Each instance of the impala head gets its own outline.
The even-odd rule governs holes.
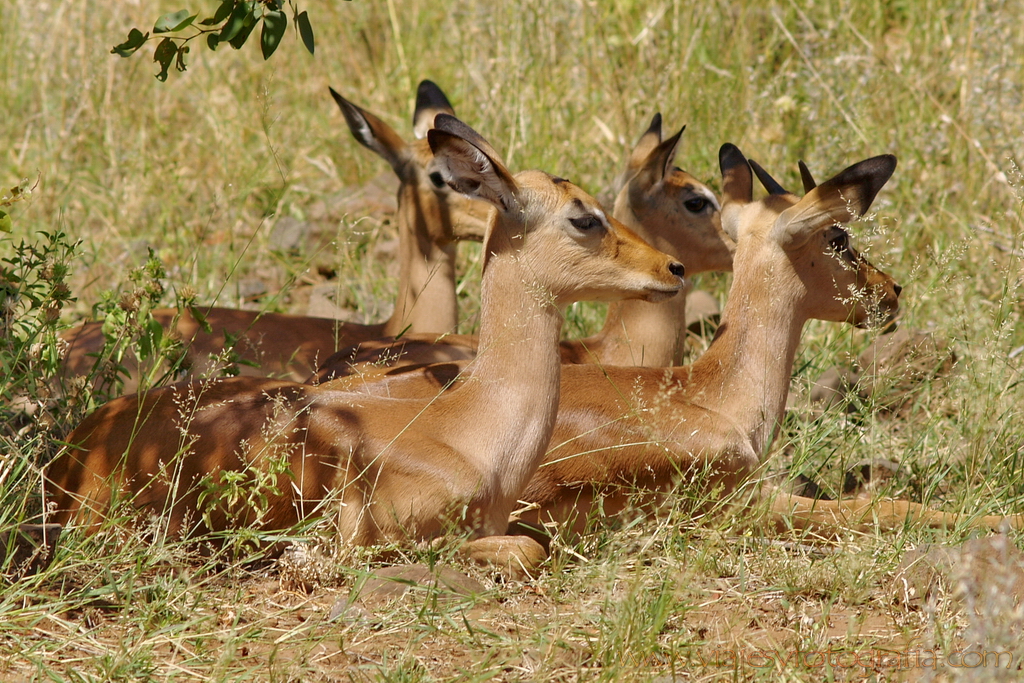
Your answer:
[[[675,294],[682,289],[684,266],[671,257],[654,249],[616,220],[605,213],[595,199],[570,182],[539,171],[524,171],[513,177],[490,145],[468,126],[452,116],[439,114],[428,138],[445,180],[456,190],[491,203],[497,210],[485,241],[486,259],[501,253],[513,253],[536,280],[549,290],[559,306],[578,300],[612,300],[630,298],[661,301]]]
[[[736,267],[759,254],[788,265],[788,269],[773,269],[771,278],[780,286],[792,281],[797,287],[805,317],[833,321],[849,321],[861,328],[887,321],[898,311],[900,287],[890,276],[879,270],[853,249],[843,225],[863,215],[897,166],[893,155],[878,156],[855,164],[817,187],[810,180],[810,189],[802,199],[789,193],[754,162],[749,162],[735,145],[725,144],[720,151],[724,201],[722,212],[723,227],[737,242]],[[770,194],[757,202],[753,201],[753,169]],[[778,250],[785,252],[786,260],[778,259]],[[810,176],[803,170],[805,188]]]
[[[722,231],[719,201],[711,190],[688,173],[676,167],[674,162],[684,128],[667,140],[662,140],[661,114],[656,114],[650,126],[638,142],[629,159],[623,187],[615,202],[615,215],[623,217],[637,233],[655,247],[680,258],[690,275],[702,272],[731,270],[735,243]]]
[[[437,113],[455,114],[444,93],[431,81],[425,80],[419,84],[413,123],[416,139],[409,144],[389,126],[377,117],[345,99],[331,87],[330,92],[342,112],[353,135],[359,143],[376,153],[391,165],[401,183],[399,194],[400,210],[408,211],[413,219],[421,223],[415,227],[430,235],[432,241],[441,244],[458,239],[482,239],[488,222],[490,207],[451,190],[441,177],[425,137]]]

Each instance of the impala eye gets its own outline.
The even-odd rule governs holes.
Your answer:
[[[429,174],[429,178],[434,187],[438,189],[446,188],[447,186],[445,182],[443,177],[440,172],[435,171]]]
[[[707,199],[703,197],[698,197],[696,198],[690,199],[684,202],[684,205],[687,210],[693,213],[698,213],[708,206],[709,203]]]
[[[570,223],[578,230],[585,232],[602,227],[601,221],[596,216],[590,215],[569,219]]]
[[[828,241],[830,246],[836,253],[845,253],[849,248],[849,236],[845,231],[841,231]]]

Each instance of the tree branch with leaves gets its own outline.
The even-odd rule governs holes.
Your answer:
[[[285,10],[285,0],[223,0],[213,15],[197,22],[198,14],[185,9],[163,15],[155,23],[151,34],[132,27],[127,40],[113,47],[110,53],[129,58],[152,40],[164,36],[156,45],[153,59],[161,67],[155,78],[166,81],[172,65],[179,73],[186,70],[185,58],[191,48],[190,43],[196,39],[205,36],[206,45],[212,50],[225,43],[240,50],[261,23],[260,44],[264,59],[268,59],[277,49],[288,27],[288,14]],[[295,27],[303,44],[310,54],[314,53],[314,34],[306,11],[300,11],[292,0],[287,0]]]

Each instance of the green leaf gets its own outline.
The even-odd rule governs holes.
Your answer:
[[[251,12],[248,16],[248,22],[237,35],[228,42],[234,49],[240,49],[244,44],[254,29],[258,21]]]
[[[253,13],[253,7],[251,3],[247,1],[238,3],[234,8],[229,18],[222,29],[219,35],[220,42],[231,41],[246,27],[247,19],[252,21]]]
[[[263,16],[263,27],[261,33],[261,48],[265,60],[269,58],[277,49],[286,30],[287,24],[287,19],[285,14],[280,11],[266,11]]]
[[[212,327],[208,321],[205,314],[201,308],[190,304],[188,307],[189,312],[205,333],[212,333]]]
[[[191,25],[197,15],[193,14],[191,16],[186,8],[177,12],[169,13],[164,15],[159,18],[154,26],[153,33],[162,33],[179,31]]]
[[[178,48],[176,62],[175,66],[178,72],[183,72],[186,70],[186,66],[184,56],[189,53],[190,49],[188,45],[183,45]]]
[[[215,51],[220,41],[219,35],[214,33],[207,34],[207,44],[210,49]]]
[[[166,81],[169,69],[177,53],[177,48],[174,42],[169,38],[164,38],[158,45],[154,53],[154,60],[160,64],[161,70],[155,77],[161,81]]]
[[[134,27],[130,32],[126,41],[113,47],[111,51],[112,54],[117,54],[122,57],[128,57],[136,51],[145,43],[149,36],[148,32],[144,34]]]
[[[314,54],[314,34],[306,11],[302,11],[296,18],[296,21],[301,39],[304,45],[311,55]]]
[[[205,19],[200,22],[203,25],[209,26],[218,24],[225,20],[231,12],[235,4],[235,0],[224,0],[218,8],[213,17]]]
[[[9,233],[12,231],[12,220],[10,216],[5,211],[0,210],[0,232],[4,232]]]

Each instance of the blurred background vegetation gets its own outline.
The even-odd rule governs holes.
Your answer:
[[[186,71],[161,82],[149,48],[123,60],[110,52],[134,26],[146,29],[161,14],[183,9],[171,2],[40,0],[0,4],[0,197],[14,187],[35,188],[27,199],[7,205],[12,233],[0,233],[0,257],[8,274],[33,262],[18,245],[51,245],[29,279],[43,299],[4,318],[8,322],[30,310],[39,325],[8,346],[4,377],[8,415],[20,415],[1,435],[3,524],[33,510],[40,463],[88,405],[38,421],[9,387],[31,385],[53,369],[53,330],[91,316],[95,305],[139,286],[140,271],[160,283],[147,294],[167,305],[194,296],[198,303],[303,313],[319,287],[356,320],[377,321],[387,316],[395,287],[392,172],[381,160],[354,142],[327,90],[329,84],[409,137],[416,84],[426,77],[444,88],[459,115],[491,141],[513,170],[541,167],[603,196],[655,111],[664,114],[666,131],[688,126],[677,163],[718,191],[717,153],[722,142],[733,142],[790,188],[800,189],[797,161],[803,158],[820,180],[865,157],[893,152],[900,165],[877,201],[872,219],[853,225],[854,243],[904,286],[901,326],[931,332],[957,355],[951,375],[916,383],[901,411],[876,413],[873,398],[788,422],[775,453],[836,487],[848,465],[881,454],[902,466],[890,492],[948,509],[992,512],[1024,511],[1024,419],[1021,225],[1024,139],[1024,0],[712,0],[552,0],[494,1],[361,0],[305,5],[317,40],[311,56],[291,25],[275,55],[266,61],[257,46],[191,50]],[[810,382],[832,364],[862,352],[873,334],[834,325],[808,325],[794,383],[798,405]],[[479,277],[479,247],[461,247],[464,331],[473,330]],[[571,310],[566,335],[590,333],[600,321],[601,307],[587,304]],[[730,276],[716,274],[698,284],[724,299]],[[207,16],[219,3],[194,1],[188,7]]]

